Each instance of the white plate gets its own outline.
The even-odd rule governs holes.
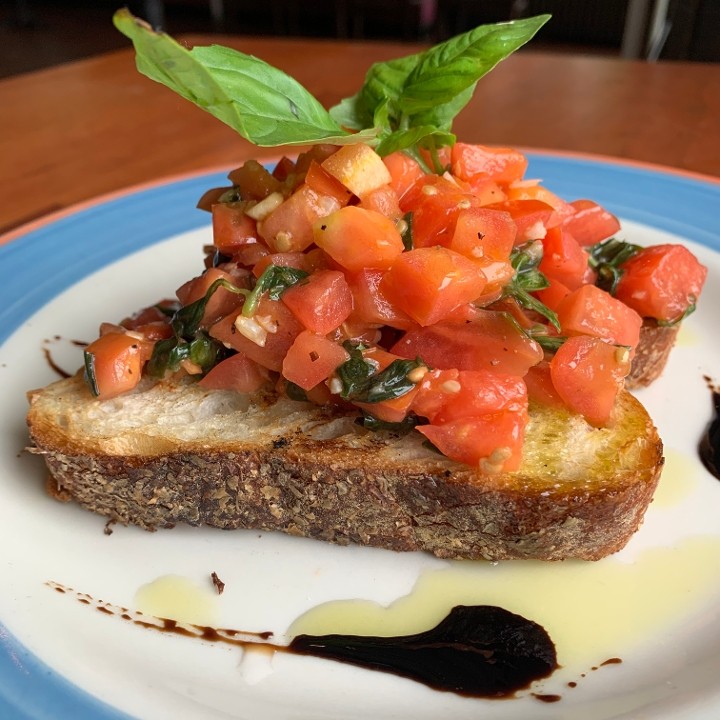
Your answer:
[[[192,209],[203,189],[222,182],[215,174],[192,177],[106,199],[22,231],[0,250],[3,284],[0,295],[0,380],[4,389],[0,420],[0,718],[241,718],[249,720],[378,718],[523,718],[678,718],[713,720],[720,714],[720,485],[697,461],[696,444],[710,418],[710,395],[703,375],[720,382],[720,342],[716,312],[720,304],[719,185],[713,181],[607,161],[533,154],[530,173],[566,198],[592,197],[626,219],[624,236],[640,243],[685,241],[711,270],[699,310],[686,322],[664,377],[641,395],[665,440],[669,469],[642,528],[623,552],[597,564],[449,564],[427,556],[360,548],[341,548],[280,535],[187,528],[150,533],[119,527],[106,536],[102,518],[47,498],[43,490],[44,473],[41,460],[25,453],[25,391],[56,379],[42,352],[46,346],[57,364],[73,371],[80,363],[81,350],[70,341],[92,339],[99,324],[168,295],[200,267],[202,245],[209,239],[208,217]],[[406,595],[423,600],[416,583],[442,583],[427,604],[500,603],[546,626],[557,645],[562,668],[530,691],[562,698],[556,703],[541,702],[528,691],[508,700],[477,700],[435,691],[393,676],[306,657],[279,655],[270,663],[234,648],[147,631],[47,587],[51,580],[115,605],[137,608],[136,591],[145,584],[172,573],[199,587],[194,609],[218,626],[281,633],[302,613],[329,600],[366,599],[386,605]],[[214,570],[226,584],[224,594],[215,595],[209,577]],[[615,656],[624,662],[590,669]],[[401,613],[418,617],[408,604]]]

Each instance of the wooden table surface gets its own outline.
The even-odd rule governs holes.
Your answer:
[[[222,123],[135,71],[133,49],[128,49],[0,81],[0,233],[95,196],[178,173],[219,166],[233,167],[248,158],[278,156],[278,150],[254,148]],[[508,59],[479,82],[475,97],[454,124],[457,135],[469,142],[598,154],[669,166],[686,171],[720,177],[720,65],[681,63],[648,63],[613,58],[522,52]],[[328,107],[359,89],[369,64],[415,51],[419,47],[405,44],[206,36],[185,37],[188,44],[224,43],[260,57],[292,74]]]

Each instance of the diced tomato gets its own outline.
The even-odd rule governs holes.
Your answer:
[[[506,192],[508,201],[529,200],[534,200],[543,202],[552,207],[561,223],[567,217],[572,216],[575,212],[575,208],[541,185],[529,185],[526,183],[518,183],[507,187]]]
[[[343,273],[335,270],[321,270],[309,276],[307,280],[291,287],[284,292],[281,299],[305,328],[319,335],[324,335],[335,329],[348,318],[352,310],[352,294]]]
[[[90,364],[92,368],[90,378],[94,383],[97,397],[102,400],[111,398],[133,389],[140,382],[143,360],[142,341],[125,333],[111,332],[101,336],[85,348],[85,357],[90,356]]]
[[[282,191],[282,184],[267,169],[256,160],[247,160],[242,166],[232,171],[228,176],[233,185],[237,185],[240,192],[240,197],[244,200],[250,199],[255,200],[262,200],[272,193]]]
[[[478,199],[480,206],[485,206],[499,203],[506,200],[507,196],[498,183],[480,175],[468,181],[469,187],[474,197]]]
[[[452,173],[463,180],[469,180],[478,175],[483,175],[499,183],[509,183],[522,178],[527,168],[527,159],[519,152],[510,148],[490,147],[461,143],[455,143],[452,148],[451,153]]]
[[[698,299],[707,276],[707,268],[700,263],[691,252],[683,246],[674,244],[665,244],[642,249],[622,266],[623,273],[616,291],[616,297],[637,311],[641,316],[654,318],[665,321],[672,321],[682,317],[690,305]]]
[[[324,266],[324,258],[318,250],[302,253],[298,252],[282,253],[274,253],[263,256],[255,265],[252,270],[253,275],[258,279],[270,265],[285,267],[290,267],[311,273]]]
[[[377,153],[366,144],[357,143],[343,146],[322,162],[322,167],[355,195],[362,199],[369,193],[391,182],[391,176],[383,161]]]
[[[309,390],[328,378],[336,369],[340,365],[348,359],[349,355],[346,350],[336,343],[309,331],[303,331],[296,337],[294,342],[287,352],[282,364],[282,373],[284,377],[304,389]]]
[[[210,268],[201,275],[186,283],[176,290],[177,296],[184,307],[204,297],[214,282],[221,279],[237,287],[249,289],[248,279],[249,273],[243,269],[231,274],[218,268]],[[232,292],[221,286],[215,290],[206,305],[201,323],[202,327],[208,327],[226,315],[231,314],[244,302],[244,295]]]
[[[582,414],[588,422],[596,426],[606,425],[610,418],[616,397],[630,368],[630,353],[624,348],[613,345],[594,337],[580,335],[568,338],[558,350],[550,362],[550,371],[553,384],[558,394],[572,411]]]
[[[621,228],[620,222],[616,217],[594,201],[582,199],[569,203],[576,211],[565,218],[563,225],[572,235],[580,245],[584,247],[592,245],[615,235]]]
[[[507,261],[513,248],[516,232],[516,227],[509,213],[480,207],[461,211],[458,215],[452,236],[448,247],[453,250],[475,260],[492,261]]]
[[[556,312],[561,303],[570,293],[570,289],[564,285],[558,280],[552,277],[548,277],[547,280],[550,284],[542,290],[536,290],[533,294],[540,302]]]
[[[197,208],[208,212],[212,212],[212,206],[220,202],[220,198],[224,196],[227,193],[231,193],[236,189],[230,185],[229,187],[220,187],[212,188],[206,191],[197,202]]]
[[[261,322],[267,333],[261,343],[257,342],[238,331],[235,325],[236,316],[230,314],[210,328],[210,335],[229,347],[242,353],[269,370],[280,371],[287,351],[303,328],[288,307],[281,302],[262,295],[253,319],[257,322]]]
[[[135,332],[139,333],[147,340],[153,343],[159,340],[170,338],[174,333],[173,329],[169,322],[169,317],[168,319],[155,321],[139,325],[135,328]]]
[[[506,313],[479,310],[478,319],[464,324],[441,323],[409,332],[391,348],[391,352],[407,358],[421,357],[430,367],[442,369],[485,370],[524,377],[529,368],[544,359],[542,348],[522,331],[515,321]]]
[[[365,195],[358,206],[363,209],[377,212],[393,220],[399,219],[403,214],[400,208],[398,196],[394,188],[389,184],[380,187]]]
[[[438,247],[415,249],[401,254],[386,273],[380,284],[382,291],[391,302],[421,325],[431,325],[445,318],[456,308],[477,298],[483,291],[486,285],[486,277],[477,264],[462,255],[446,248]]]
[[[135,330],[139,327],[150,323],[159,322],[169,323],[170,317],[159,308],[164,304],[165,307],[172,308],[173,304],[177,305],[176,301],[165,300],[160,303],[145,308],[129,317],[124,319],[121,323],[122,327],[131,330]]]
[[[411,190],[417,180],[425,175],[418,162],[400,150],[384,157],[383,161],[391,176],[390,185],[394,188],[401,204],[406,194]]]
[[[510,214],[516,224],[516,231],[515,246],[530,240],[535,240],[544,238],[548,229],[559,224],[561,219],[552,207],[548,204],[539,200],[509,200],[489,205],[488,208],[506,211]]]
[[[529,401],[541,405],[553,408],[559,408],[566,407],[565,403],[557,392],[553,384],[548,361],[544,361],[530,368],[524,379],[527,387],[528,397]]]
[[[315,221],[332,213],[341,208],[337,199],[329,195],[320,195],[304,183],[266,218],[258,223],[258,232],[274,252],[285,252],[304,251],[314,240],[312,225]]]
[[[483,370],[472,371],[452,369],[444,370],[435,369],[427,373],[420,384],[418,393],[411,408],[419,415],[428,418],[431,423],[441,424],[461,418],[474,417],[501,410],[526,411],[528,403],[527,390],[522,378],[516,376],[499,374]]]
[[[563,335],[589,335],[606,340],[615,344],[628,346],[632,351],[637,346],[642,319],[637,313],[621,301],[593,285],[584,285],[566,296],[556,308]]]
[[[352,197],[352,193],[338,180],[327,172],[316,160],[311,160],[305,178],[305,183],[319,195],[325,195],[334,197],[338,202],[340,207],[347,205]]]
[[[295,173],[295,162],[284,155],[276,164],[272,172],[273,177],[274,177],[281,182],[285,182],[291,174]]]
[[[212,206],[213,244],[223,253],[231,255],[244,245],[257,242],[258,235],[256,222],[245,213],[246,203],[219,203]]]
[[[357,272],[367,268],[381,269],[390,267],[395,259],[403,252],[404,248],[401,236],[392,220],[379,213],[354,206],[348,206],[315,223],[313,229],[316,244],[341,266],[351,272]]]
[[[263,367],[242,353],[238,352],[223,360],[215,366],[199,381],[198,385],[206,389],[219,390],[233,390],[240,393],[252,393],[259,389],[268,381],[269,377],[267,369]]]
[[[321,164],[329,157],[339,150],[339,146],[326,143],[320,143],[313,146],[298,155],[294,172],[303,177],[308,170],[313,161]]]
[[[264,257],[270,254],[269,248],[262,242],[256,242],[241,246],[233,251],[232,260],[240,266],[246,268],[252,268]]]
[[[554,278],[571,290],[577,289],[584,284],[588,268],[588,261],[589,255],[566,230],[560,227],[556,227],[548,230],[542,242],[544,250],[542,259],[538,269],[549,278]]]
[[[448,246],[458,217],[464,211],[472,207],[480,207],[480,200],[467,189],[442,176],[430,175],[423,177],[407,196],[406,209],[412,211],[412,234],[414,248],[422,248],[443,245]]]
[[[349,319],[362,323],[385,325],[400,329],[409,329],[416,326],[409,316],[394,306],[385,295],[380,286],[384,272],[380,270],[366,269],[346,277],[353,296],[353,310]]]
[[[524,437],[524,429],[527,422],[527,414],[506,410],[477,417],[462,418],[439,425],[421,425],[417,428],[438,450],[451,459],[479,468],[484,472],[495,474],[500,472],[517,470],[521,462]]]

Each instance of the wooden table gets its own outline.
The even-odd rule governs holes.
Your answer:
[[[237,165],[247,158],[277,156],[276,149],[257,150],[223,124],[135,71],[133,50],[129,49],[0,81],[0,233],[92,197],[131,185],[202,168]],[[456,122],[455,129],[460,138],[471,142],[600,154],[670,166],[689,172],[720,176],[720,65],[681,63],[648,63],[611,58],[522,52],[505,61],[479,83],[475,97]],[[407,44],[193,36],[185,39],[191,44],[222,43],[258,56],[292,74],[328,106],[357,91],[370,63],[412,52],[418,48]]]

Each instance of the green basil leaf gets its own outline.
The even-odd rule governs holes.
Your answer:
[[[176,311],[172,319],[171,324],[176,336],[179,338],[191,339],[198,330],[208,302],[217,289],[222,287],[231,292],[238,294],[248,295],[249,291],[243,288],[239,288],[226,280],[219,278],[212,283],[204,296],[196,301],[185,306]]]
[[[96,372],[95,371],[95,358],[94,354],[86,350],[83,352],[84,360],[84,379],[94,397],[99,397],[100,391],[97,382]]]
[[[362,391],[352,398],[361,402],[375,403],[400,397],[404,395],[414,388],[417,383],[408,378],[409,373],[416,368],[425,366],[419,358],[414,360],[394,360],[387,368],[371,377]]]
[[[594,245],[589,248],[589,265],[597,271],[596,285],[613,295],[624,272],[622,265],[641,250],[641,247],[615,238],[610,238]]]
[[[254,288],[247,296],[242,309],[242,314],[246,317],[250,317],[255,313],[262,294],[267,293],[272,300],[279,300],[284,291],[308,277],[308,272],[296,268],[281,266],[269,265],[258,279]]]
[[[362,346],[354,344],[350,341],[346,341],[343,345],[350,356],[348,360],[339,366],[336,371],[338,377],[342,384],[342,390],[340,394],[343,398],[348,399],[362,392],[370,378],[375,374],[377,367],[366,360],[362,353]]]
[[[404,82],[399,104],[405,114],[410,115],[433,110],[439,106],[456,101],[459,94],[473,88],[478,80],[513,52],[529,41],[549,19],[549,14],[489,25],[483,25],[438,45],[423,53]],[[458,112],[462,108],[453,108]]]
[[[407,149],[421,143],[431,137],[434,139],[436,145],[452,145],[455,141],[455,135],[442,131],[435,126],[427,125],[422,126],[415,126],[403,131],[396,131],[382,137],[381,141],[375,149],[378,154],[382,156],[388,155],[395,151]]]
[[[405,435],[411,431],[419,424],[426,424],[426,420],[422,419],[415,415],[409,415],[399,422],[390,422],[381,420],[369,414],[364,412],[363,415],[356,419],[356,423],[367,429],[375,432],[380,431],[386,431],[401,435]]]
[[[260,146],[268,146],[320,142],[340,144],[372,140],[375,135],[374,129],[362,135],[351,135],[341,128],[316,98],[290,76],[255,57],[221,46],[196,47],[189,51],[166,34],[154,31],[148,24],[136,18],[126,8],[115,12],[114,22],[117,29],[131,39],[136,49],[138,70],[150,78],[165,85],[230,126],[246,139]]]
[[[302,402],[308,402],[308,399],[306,391],[298,385],[290,381],[286,381],[286,393],[289,399]]]
[[[555,336],[547,334],[547,329],[544,325],[539,325],[535,328],[531,328],[526,333],[539,344],[543,349],[554,354],[568,338],[564,336]]]
[[[179,369],[181,362],[189,357],[189,353],[190,345],[184,340],[177,337],[174,337],[159,341],[154,346],[152,355],[146,367],[146,372],[153,377],[163,377],[167,371],[175,372]]]

